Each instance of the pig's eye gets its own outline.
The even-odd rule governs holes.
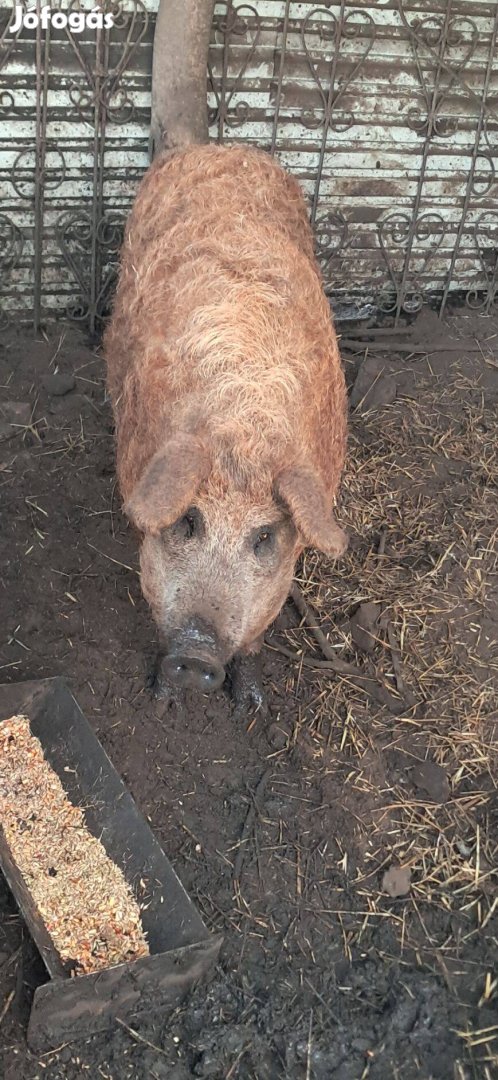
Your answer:
[[[273,528],[269,526],[266,526],[259,530],[255,537],[253,546],[255,554],[260,557],[270,553],[273,549],[274,545],[275,536]]]
[[[190,539],[200,531],[201,525],[201,516],[196,507],[192,507],[174,524],[173,528],[178,538],[187,540]]]

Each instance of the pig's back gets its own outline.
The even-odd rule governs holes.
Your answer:
[[[313,243],[303,196],[298,184],[268,155],[256,149],[210,145],[192,147],[182,152],[164,155],[155,161],[141,182],[127,228],[127,249],[132,252],[135,266],[139,272],[136,285],[140,290],[140,272],[155,264],[161,285],[166,281],[165,269],[175,271],[175,257],[191,257],[190,245],[204,246],[215,260],[220,257],[240,259],[249,241],[248,259],[256,263],[263,253],[263,235],[267,229],[271,236],[286,238],[313,258]],[[260,236],[259,252],[253,248]]]
[[[169,427],[201,422],[216,444],[237,444],[239,456],[254,463],[286,456],[287,448],[320,435],[325,454],[335,433],[322,430],[331,413],[337,412],[337,445],[344,441],[344,386],[334,332],[313,251],[313,241],[301,188],[271,157],[254,149],[212,146],[195,147],[157,160],[143,179],[127,228],[113,318],[105,338],[109,386],[118,424],[118,467],[120,434],[136,474]],[[130,456],[129,439],[137,445]]]

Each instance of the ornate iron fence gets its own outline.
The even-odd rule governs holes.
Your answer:
[[[208,87],[212,139],[256,144],[275,154],[299,177],[308,199],[327,290],[335,307],[344,312],[380,310],[395,315],[417,311],[429,298],[443,311],[453,293],[487,313],[495,302],[498,290],[498,225],[496,164],[498,153],[498,5],[495,0],[366,0],[308,3],[291,0],[229,1],[215,7]],[[114,28],[73,34],[68,30],[23,30],[11,35],[13,7],[0,0],[0,309],[5,317],[19,314],[38,327],[43,318],[63,313],[96,330],[109,309],[123,224],[139,179],[147,166],[154,0],[105,0],[115,16]]]

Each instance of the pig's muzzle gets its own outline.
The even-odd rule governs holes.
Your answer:
[[[215,691],[221,687],[225,678],[225,668],[218,657],[219,647],[215,633],[199,621],[193,620],[169,637],[161,666],[164,677],[173,685],[206,693]]]

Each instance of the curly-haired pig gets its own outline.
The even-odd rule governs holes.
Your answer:
[[[199,145],[157,157],[142,182],[127,226],[113,316],[105,340],[109,387],[117,428],[117,471],[126,513],[140,534],[141,585],[159,630],[163,646],[161,677],[166,683],[209,691],[221,687],[230,661],[238,661],[230,671],[240,700],[261,701],[256,684],[244,675],[243,659],[258,653],[265,632],[289,594],[297,557],[307,545],[337,559],[346,547],[345,535],[334,519],[333,506],[344,462],[346,439],[345,383],[328,302],[324,294],[304,198],[298,184],[268,155],[252,148]]]

